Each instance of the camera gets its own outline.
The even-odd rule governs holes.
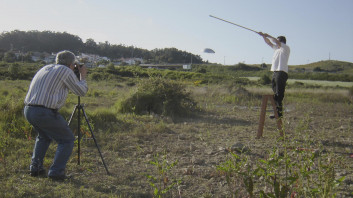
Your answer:
[[[80,80],[80,75],[79,68],[78,67],[82,68],[81,67],[85,64],[81,63],[77,62],[76,64],[75,62],[74,72],[78,79]]]

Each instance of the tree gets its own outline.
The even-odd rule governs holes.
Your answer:
[[[24,62],[33,62],[32,57],[32,53],[31,52],[27,52],[24,56],[23,54],[23,58],[22,56]]]
[[[62,50],[70,50],[77,54],[80,52],[85,53],[95,54],[108,57],[111,59],[130,58],[138,57],[153,63],[187,63],[192,62],[197,64],[203,62],[200,56],[173,48],[156,49],[151,51],[144,49],[137,48],[133,46],[126,46],[122,44],[116,45],[112,44],[107,41],[98,44],[91,38],[87,39],[85,43],[83,43],[81,38],[75,35],[72,35],[66,32],[38,31],[23,31],[15,30],[11,32],[4,32],[0,34],[0,51],[7,51],[18,50],[24,53],[32,51],[33,52],[48,52],[46,53],[58,52]],[[8,61],[14,61],[10,57],[6,57]]]
[[[266,69],[267,67],[268,66],[264,63],[262,63],[261,66],[261,68]]]
[[[97,44],[92,38],[88,38],[90,39],[87,39],[84,45],[85,47],[85,51],[88,53],[95,53],[97,50]]]
[[[4,54],[3,61],[10,63],[12,63],[16,61],[16,57],[14,53],[12,51],[8,51],[10,52],[7,52]]]

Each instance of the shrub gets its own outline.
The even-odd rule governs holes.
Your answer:
[[[89,75],[90,79],[91,79],[95,81],[103,80],[104,79],[104,75],[100,73],[96,72],[93,73]]]
[[[271,78],[266,74],[262,75],[263,76],[259,79],[259,83],[263,85],[266,85],[271,83]]]
[[[113,63],[109,63],[106,68],[109,73],[114,73],[116,71],[115,67]]]
[[[8,69],[9,73],[11,78],[14,79],[18,78],[18,75],[21,69],[19,64],[18,63],[14,63],[10,65]]]
[[[247,78],[243,78],[237,77],[235,78],[234,79],[233,84],[238,85],[247,85],[251,84],[251,81]]]
[[[9,51],[10,52],[7,52],[4,54],[3,61],[10,63],[12,63],[16,61],[16,56],[13,52]]]
[[[185,115],[195,109],[196,104],[190,97],[190,93],[186,92],[185,87],[181,84],[174,81],[164,79],[160,77],[152,77],[148,79],[141,80],[138,86],[137,92],[134,93],[129,97],[122,101],[118,102],[118,110],[123,113],[128,112],[139,114],[152,113],[163,115],[172,116],[180,116]]]
[[[195,72],[202,73],[206,73],[208,71],[204,68],[201,68],[199,69]]]

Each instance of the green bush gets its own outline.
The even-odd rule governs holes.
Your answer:
[[[14,79],[18,78],[19,73],[21,69],[20,65],[18,63],[14,63],[10,65],[8,69],[9,73],[11,78]]]
[[[108,73],[112,73],[116,72],[116,71],[115,67],[113,63],[109,63],[106,67],[106,68],[108,72]]]
[[[96,72],[92,73],[89,75],[89,76],[91,80],[98,81],[105,79],[103,74]]]
[[[251,81],[247,78],[243,78],[237,77],[235,78],[234,79],[233,84],[236,85],[250,85],[251,83]]]
[[[263,85],[267,85],[271,83],[271,77],[270,79],[269,75],[265,74],[264,75],[263,74],[259,80],[259,83]]]
[[[138,86],[137,92],[134,93],[129,97],[122,101],[118,102],[118,111],[125,113],[129,112],[139,114],[153,113],[162,115],[173,116],[180,116],[185,115],[189,113],[195,109],[196,103],[190,98],[190,93],[186,92],[185,87],[181,84],[174,81],[169,80],[158,77],[152,77],[148,79],[141,80]]]

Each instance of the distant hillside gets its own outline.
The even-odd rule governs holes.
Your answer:
[[[81,38],[75,35],[70,34],[66,32],[38,31],[35,30],[31,31],[25,31],[15,30],[10,32],[4,32],[0,33],[0,60],[2,59],[6,52],[19,51],[22,53],[39,52],[55,53],[62,50],[69,50],[75,53],[83,53],[96,54],[102,56],[109,57],[110,59],[131,58],[142,58],[147,63],[189,63],[191,59],[193,63],[203,63],[202,59],[199,55],[195,55],[191,53],[173,48],[156,49],[152,50],[143,49],[132,46],[128,46],[121,44],[110,44],[108,41],[96,43],[92,38],[88,39],[84,43]]]
[[[353,63],[349,62],[340,61],[334,60],[327,60],[325,61],[321,61],[308,64],[304,65],[298,65],[288,66],[293,70],[302,70],[300,69],[307,71],[326,72],[346,73],[353,73]]]

